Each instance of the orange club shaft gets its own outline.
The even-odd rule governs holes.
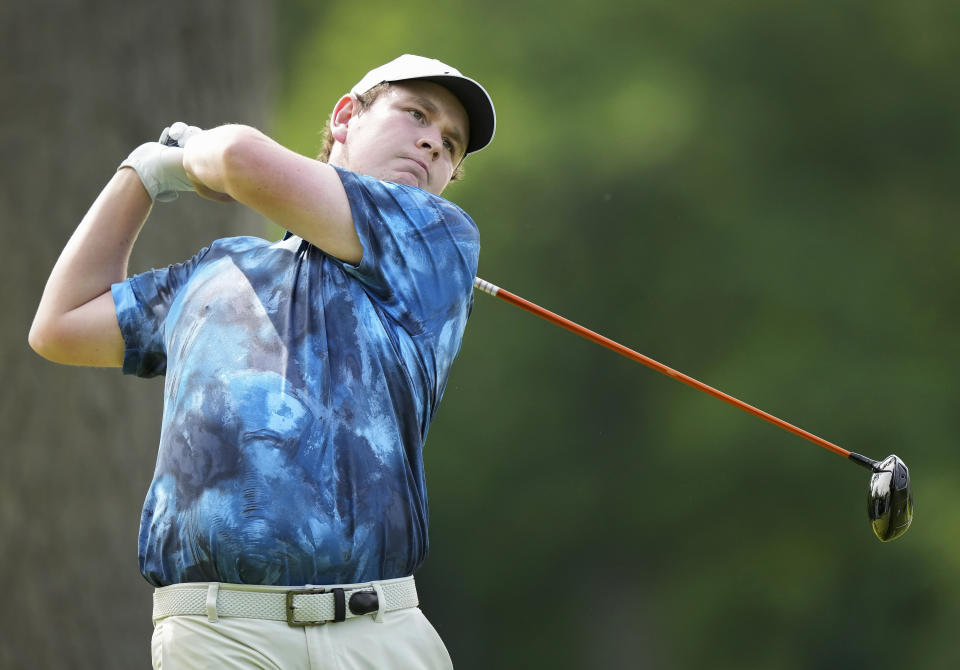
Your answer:
[[[851,452],[762,410],[680,372],[623,345],[480,278],[476,277],[473,285],[479,290],[518,307],[624,356],[710,395],[846,458],[851,459]]]

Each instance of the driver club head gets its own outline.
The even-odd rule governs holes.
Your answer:
[[[873,530],[878,539],[885,542],[895,539],[907,531],[911,524],[913,515],[913,498],[908,469],[904,462],[896,455],[892,454],[873,467],[868,498],[868,513],[871,520]]]

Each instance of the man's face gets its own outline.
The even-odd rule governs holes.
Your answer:
[[[461,103],[448,89],[432,82],[415,80],[390,85],[369,108],[349,118],[339,163],[342,167],[386,181],[417,186],[438,196],[449,182],[455,169],[464,156],[469,134],[469,120]]]

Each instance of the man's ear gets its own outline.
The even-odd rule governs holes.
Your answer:
[[[359,110],[357,100],[352,96],[348,94],[341,97],[335,106],[330,118],[330,131],[336,142],[345,143],[349,123],[356,115]]]

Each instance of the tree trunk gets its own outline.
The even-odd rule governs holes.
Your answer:
[[[5,381],[0,408],[0,594],[0,668],[132,668],[149,666],[151,589],[139,574],[136,549],[139,514],[155,459],[161,408],[162,381],[123,377],[119,371],[56,366],[37,357],[27,346],[27,332],[47,276],[74,227],[127,153],[139,143],[157,138],[163,127],[179,119],[204,128],[230,121],[265,127],[272,69],[272,4],[253,0],[147,3],[63,0],[53,5],[7,2],[0,9],[0,149],[0,217],[5,251],[0,273],[4,314],[0,340],[0,365]],[[219,205],[186,193],[175,203],[157,205],[133,253],[131,272],[182,261],[220,235],[263,234],[263,221],[236,205]]]

